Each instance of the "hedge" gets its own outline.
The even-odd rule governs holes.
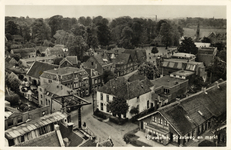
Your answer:
[[[107,119],[107,116],[102,112],[97,109],[94,113],[94,115],[103,119]]]
[[[127,117],[126,119],[119,118],[112,116],[110,116],[109,118],[109,122],[110,121],[119,125],[122,125],[128,121]]]

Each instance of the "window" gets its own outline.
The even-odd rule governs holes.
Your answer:
[[[147,102],[147,110],[149,107],[149,99]]]
[[[52,83],[52,80],[48,80],[49,83]]]
[[[155,117],[154,118],[154,122],[157,122],[157,119],[159,118]]]
[[[21,136],[21,142],[24,142],[25,141],[24,136],[25,135]]]
[[[107,95],[107,102],[109,102],[109,95]]]
[[[156,123],[160,123],[160,120],[162,119],[158,118],[158,122]]]
[[[46,98],[46,105],[48,105],[48,100]]]
[[[42,88],[40,88],[41,93],[42,92]]]
[[[42,94],[41,93],[40,97],[43,98]]]
[[[140,98],[139,100],[139,95],[137,98],[137,102],[139,102]]]
[[[40,101],[41,105],[43,104],[42,101]]]
[[[48,105],[50,105],[50,100],[48,100]]]
[[[160,119],[160,124],[163,124],[163,119]]]
[[[109,112],[109,105],[107,103],[107,112]]]
[[[101,109],[103,112],[103,103],[101,103]]]
[[[103,93],[101,93],[101,100],[103,100]]]

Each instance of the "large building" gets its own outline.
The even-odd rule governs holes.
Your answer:
[[[176,78],[178,77],[172,76],[167,75],[165,76],[151,81],[154,86],[155,84],[155,92],[152,97],[154,101],[155,100],[158,101],[159,105],[157,106],[156,104],[156,107],[160,107],[163,105],[171,103],[174,100],[178,97],[179,97],[187,92],[188,86],[188,80],[186,79],[180,78]]]
[[[140,129],[145,132],[144,136],[149,140],[153,140],[160,143],[166,145],[169,143],[175,144],[181,146],[185,145],[194,137],[195,139],[209,129],[216,126],[217,120],[227,119],[223,116],[225,116],[226,112],[226,81],[218,83],[207,89],[204,88],[202,91],[190,96],[160,108],[156,111],[138,119]]]
[[[26,75],[27,81],[29,81],[29,83],[34,85],[38,85],[40,84],[40,80],[39,78],[40,76],[44,71],[56,68],[58,68],[58,65],[55,65],[41,62],[37,61],[35,61],[27,72]]]
[[[214,62],[214,58],[216,55],[218,51],[216,47],[202,47],[204,48],[200,48],[198,49],[198,53],[197,55],[198,61],[203,62],[205,66],[209,66],[210,65]]]
[[[153,85],[146,77],[142,80],[135,80],[137,79],[127,81],[124,77],[118,77],[118,78],[110,80],[103,86],[97,90],[97,106],[100,111],[113,115],[110,111],[108,105],[109,102],[113,101],[114,98],[121,98],[125,99],[129,107],[128,111],[126,114],[122,114],[122,118],[130,118],[133,116],[130,112],[132,108],[138,108],[138,111],[141,112],[149,108],[151,103],[155,103],[153,102],[152,101],[152,92],[154,92],[154,87]]]
[[[11,54],[13,54],[17,55],[21,58],[23,59],[27,58],[31,58],[36,57],[36,49],[34,48],[22,48],[20,49],[13,49],[11,50]]]
[[[66,86],[69,88],[77,91],[77,95],[82,96],[80,97],[88,96],[90,93],[89,79],[89,75],[84,69],[80,68],[68,67],[63,67],[65,68],[61,68],[44,71],[42,75],[40,77],[40,81],[41,85],[52,83],[58,83]]]
[[[204,77],[206,76],[205,67],[203,63],[203,62],[188,61],[187,59],[164,59],[164,61],[163,61],[161,66],[162,70],[161,70],[163,75],[169,75],[174,72],[181,70],[191,71],[195,73],[195,75],[202,77]]]

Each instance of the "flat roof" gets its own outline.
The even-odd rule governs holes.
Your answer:
[[[194,72],[185,70],[181,70],[177,71],[170,74],[176,75],[185,76],[189,76],[193,74],[194,74]]]
[[[172,87],[176,85],[176,83],[180,84],[185,82],[188,80],[175,78],[168,76],[170,75],[167,75],[161,78],[159,78],[155,80],[150,81],[155,85],[153,86],[160,87],[158,86]]]

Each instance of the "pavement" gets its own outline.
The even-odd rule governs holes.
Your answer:
[[[82,117],[82,123],[85,122],[87,127],[95,134],[97,138],[95,139],[98,141],[102,141],[106,140],[110,137],[111,138],[113,142],[115,147],[119,147],[123,146],[128,147],[133,147],[132,145],[128,144],[125,143],[123,139],[124,134],[125,134],[130,131],[135,129],[139,126],[128,121],[126,124],[122,125],[118,125],[111,122],[103,122],[93,117],[93,110],[92,103],[91,105],[87,105],[83,107],[81,115]],[[77,115],[77,110],[76,112],[72,112],[72,122],[77,125],[78,124]],[[84,99],[90,102],[92,102],[92,96],[90,95],[89,97],[85,97]]]

